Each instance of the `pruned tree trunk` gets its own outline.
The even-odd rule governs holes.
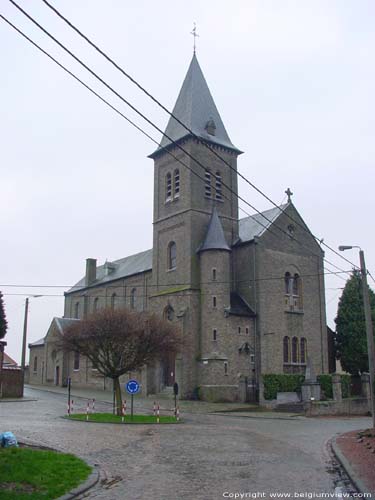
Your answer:
[[[116,408],[116,414],[120,416],[121,416],[122,412],[122,401],[121,388],[120,384],[119,377],[113,379],[114,390],[115,394]]]

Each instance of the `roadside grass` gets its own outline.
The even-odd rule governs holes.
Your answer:
[[[122,422],[122,417],[111,413],[90,413],[88,416],[88,421],[91,422],[103,423],[132,424],[157,424],[157,420],[155,416],[151,415],[142,415],[134,414],[132,420],[130,415],[126,415],[124,418],[124,422]],[[174,416],[163,416],[158,417],[160,418],[160,424],[174,424],[179,423]],[[65,418],[73,420],[86,421],[87,417],[86,413],[78,413]]]
[[[92,469],[83,461],[74,455],[50,451],[27,448],[0,448],[0,499],[5,500],[44,500],[57,498],[71,490],[87,479]]]

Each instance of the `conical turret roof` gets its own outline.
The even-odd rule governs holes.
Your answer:
[[[173,110],[173,115],[197,136],[211,142],[239,152],[240,152],[232,143],[227,133],[222,120],[215,104],[195,54],[194,54],[180,92]],[[162,139],[158,149],[151,156],[151,157],[160,152],[171,144],[171,140],[178,141],[190,135],[190,132],[186,129],[174,118],[170,117]]]
[[[204,241],[197,251],[200,252],[208,250],[224,250],[229,251],[231,250],[226,240],[221,222],[219,218],[218,213],[216,207],[214,207],[208,226],[207,232]]]

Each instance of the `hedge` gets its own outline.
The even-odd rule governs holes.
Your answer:
[[[264,392],[264,399],[269,400],[276,399],[278,392],[301,392],[301,386],[305,378],[304,375],[296,374],[263,374]],[[317,380],[321,386],[322,392],[322,396],[328,399],[333,399],[332,375],[326,374],[317,376]],[[350,397],[351,375],[341,375],[342,391],[342,397],[346,398]]]
[[[264,399],[269,400],[276,399],[278,392],[301,392],[301,386],[305,378],[304,375],[298,374],[263,374],[264,394]]]

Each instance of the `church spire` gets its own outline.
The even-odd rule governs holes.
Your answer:
[[[204,241],[197,251],[198,253],[203,251],[210,250],[221,250],[230,251],[230,247],[229,247],[225,237],[223,229],[216,207],[214,207],[208,226],[206,234]]]
[[[175,105],[173,111],[173,115],[184,124],[197,136],[207,141],[221,146],[236,152],[241,153],[232,143],[227,133],[199,64],[195,52],[194,54]],[[178,121],[170,117],[164,135],[158,148],[154,153],[150,155],[153,158],[171,144],[170,138],[174,141],[179,141],[192,135]]]

